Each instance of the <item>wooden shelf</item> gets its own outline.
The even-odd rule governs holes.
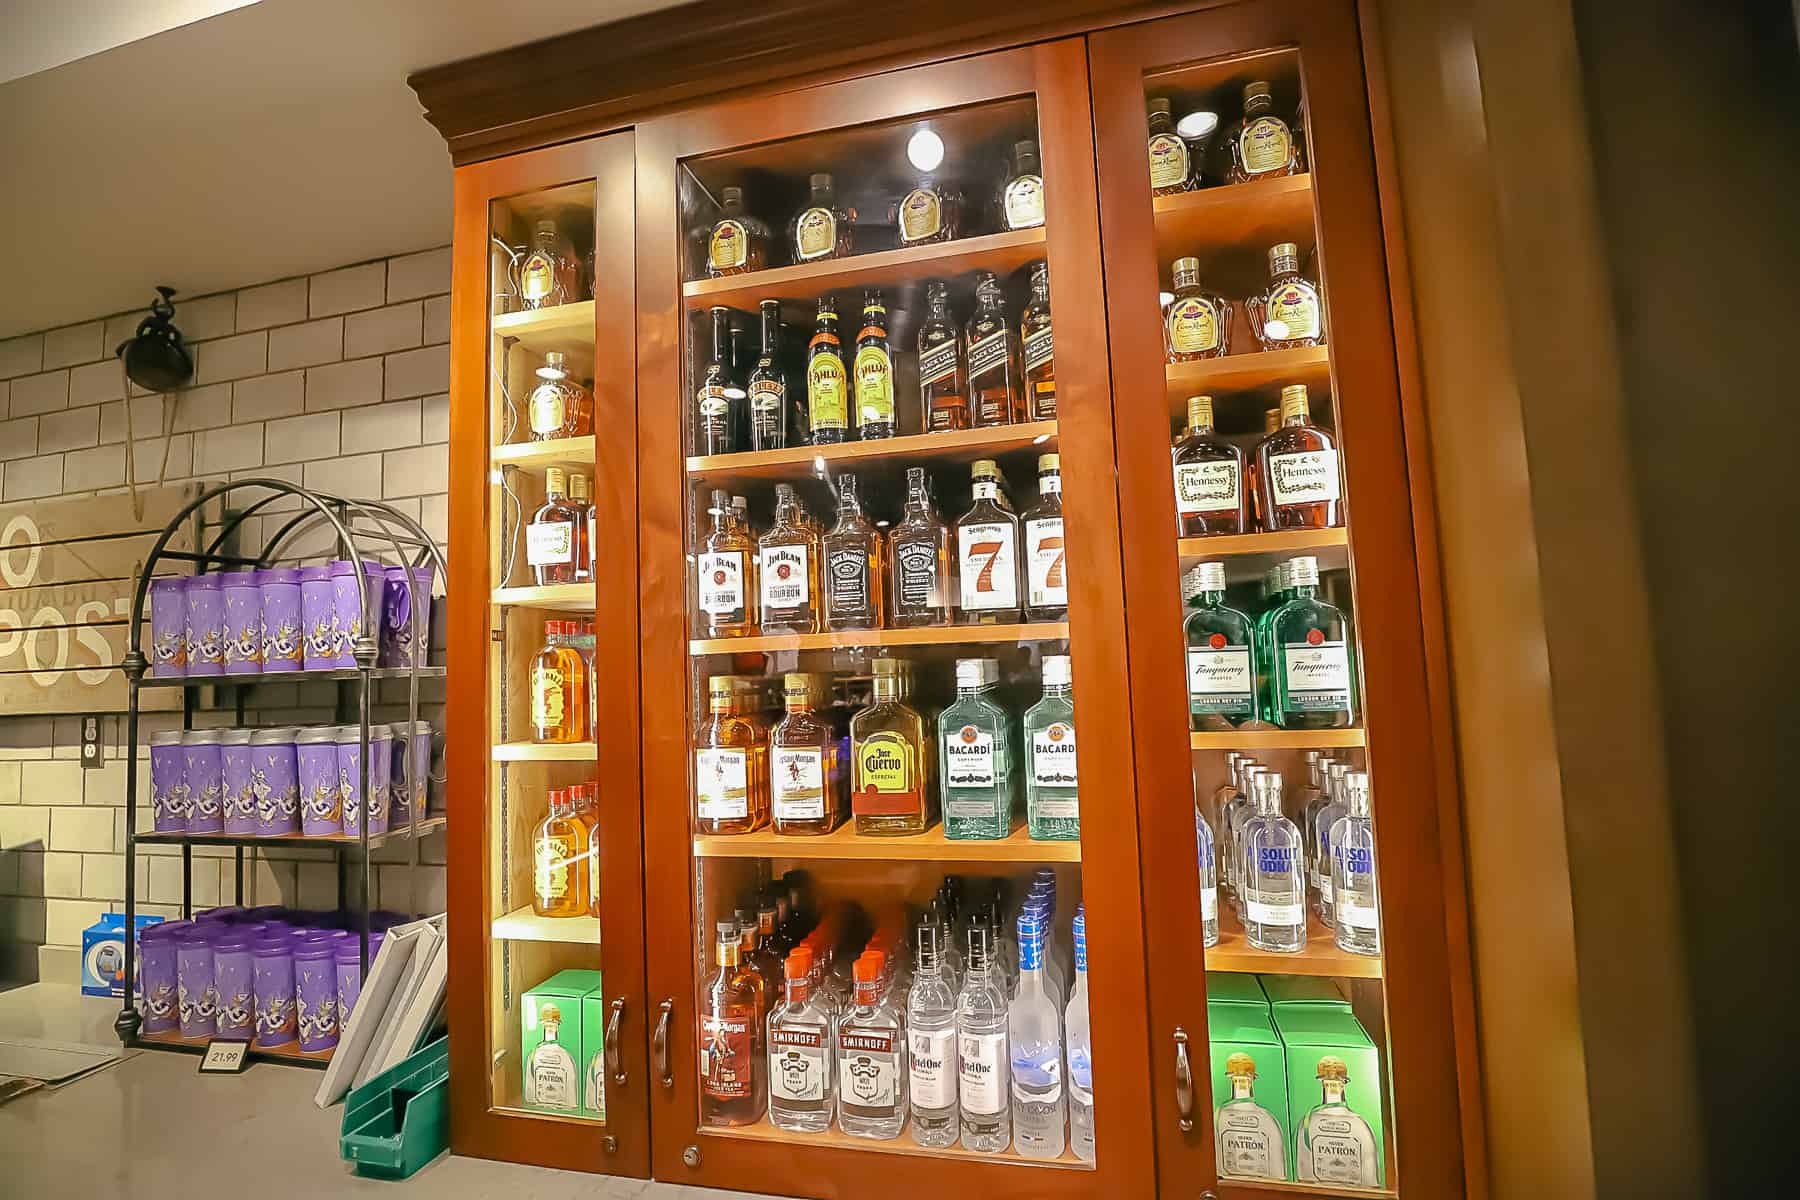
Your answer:
[[[591,582],[581,583],[516,587],[496,589],[492,594],[492,603],[496,605],[542,609],[578,613],[593,613],[595,609],[595,584]]]
[[[1069,635],[1067,622],[954,626],[762,636],[716,639],[694,639],[689,642],[689,655],[720,654],[825,649],[845,647],[1014,643],[1024,641],[1067,640]]]
[[[1310,910],[1308,916],[1308,937],[1305,949],[1293,954],[1269,952],[1251,948],[1222,889],[1220,899],[1220,939],[1217,945],[1203,950],[1203,966],[1208,971],[1377,979],[1382,978],[1382,958],[1350,954],[1336,947],[1331,930],[1322,925]]]
[[[1296,383],[1307,384],[1315,417],[1324,407],[1317,401],[1330,387],[1329,346],[1319,346],[1235,355],[1218,358],[1165,364],[1166,386],[1170,410],[1177,424],[1185,422],[1185,401],[1190,395],[1209,394],[1220,395],[1252,391],[1269,395],[1271,408],[1281,387]],[[1255,428],[1261,428],[1259,411]]]
[[[1237,258],[1253,273],[1250,280],[1259,286],[1267,281],[1267,248],[1282,242],[1295,242],[1303,253],[1315,243],[1311,175],[1302,175],[1216,187],[1152,198],[1158,263],[1164,267],[1180,256],[1193,256],[1201,259],[1202,279],[1218,290],[1227,290],[1213,277],[1221,257]]]
[[[1298,555],[1316,556],[1321,571],[1348,569],[1349,562],[1348,535],[1344,527],[1315,530],[1290,530],[1179,539],[1180,566],[1184,572],[1197,562],[1223,560],[1229,579],[1257,579],[1276,563]]]
[[[317,1051],[302,1051],[297,1040],[283,1046],[263,1048],[252,1045],[247,1055],[253,1059],[319,1067],[327,1065],[334,1054],[335,1047]],[[159,1033],[140,1033],[135,1041],[140,1046],[184,1051],[199,1054],[204,1053],[212,1038],[183,1038],[177,1030]]]
[[[493,761],[597,762],[597,745],[593,742],[554,744],[520,743],[496,743],[492,748]]]
[[[502,314],[492,317],[490,326],[493,337],[513,339],[534,353],[541,355],[552,351],[573,352],[591,358],[593,353],[595,322],[595,302],[588,300],[547,308]]]
[[[789,479],[810,474],[822,474],[826,464],[849,466],[873,459],[902,460],[909,466],[929,462],[943,464],[964,463],[1039,446],[1054,450],[1058,424],[1053,420],[975,429],[919,434],[872,441],[800,447],[725,455],[688,457],[686,466],[690,477],[718,482],[753,479]]]
[[[947,840],[941,822],[921,834],[903,837],[879,837],[857,836],[851,819],[829,834],[814,836],[779,835],[767,830],[741,835],[696,835],[692,841],[696,858],[799,858],[874,861],[975,862],[1080,862],[1080,841],[1035,841],[1029,838],[1022,820],[1006,839],[985,841]]]
[[[1364,1200],[1397,1200],[1398,1192],[1392,1188],[1356,1188],[1317,1183],[1280,1183],[1224,1178],[1217,1182],[1215,1189],[1220,1200],[1314,1200],[1319,1197],[1343,1197]],[[1392,1160],[1390,1156],[1388,1171],[1393,1171]]]
[[[342,833],[319,835],[296,833],[265,836],[216,833],[142,832],[134,835],[133,841],[141,843],[164,844],[255,846],[280,846],[299,849],[311,846],[336,848],[363,845],[361,836]],[[402,823],[385,832],[369,834],[368,842],[370,848],[416,836],[422,837],[446,827],[447,818],[442,815],[422,817],[415,825]]]
[[[837,1150],[850,1150],[869,1155],[893,1154],[940,1159],[946,1158],[985,1162],[1000,1162],[1043,1167],[1093,1170],[1093,1164],[1083,1162],[1068,1150],[1055,1159],[1032,1158],[1009,1150],[997,1154],[965,1150],[959,1145],[944,1148],[928,1148],[919,1146],[904,1126],[897,1137],[885,1141],[849,1136],[835,1126],[817,1134],[784,1131],[771,1125],[765,1118],[753,1124],[733,1127],[709,1126],[700,1131],[703,1137],[727,1137]],[[878,1170],[878,1163],[871,1162],[870,1166]]]
[[[592,471],[595,461],[595,436],[589,435],[583,437],[556,439],[537,442],[515,443],[492,447],[491,457],[494,465],[509,465],[538,472],[551,465]]]
[[[491,929],[494,940],[548,942],[572,944],[600,945],[601,929],[599,918],[592,916],[565,917],[561,918],[539,916],[527,905],[493,920]]]
[[[765,297],[779,296],[785,299],[809,299],[825,293],[871,285],[890,285],[927,278],[951,276],[979,269],[992,270],[1002,275],[1046,256],[1045,231],[1040,227],[794,265],[733,276],[695,280],[683,284],[683,294],[688,310],[717,306],[749,308]]]
[[[1190,732],[1190,742],[1192,750],[1323,749],[1363,747],[1366,743],[1364,728],[1354,727],[1328,730],[1292,730],[1272,729],[1207,732]]]

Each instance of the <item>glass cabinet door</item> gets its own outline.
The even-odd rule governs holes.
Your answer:
[[[1251,1182],[1432,1197],[1462,1193],[1444,870],[1445,827],[1436,766],[1448,732],[1428,693],[1424,603],[1411,488],[1418,477],[1406,443],[1354,5],[1263,2],[1108,31],[1090,38],[1113,378],[1117,407],[1132,689],[1150,947],[1155,1126],[1164,1196]]]
[[[454,1139],[458,1152],[608,1172],[647,1174],[649,1152],[644,1099],[641,916],[641,830],[636,738],[615,732],[636,727],[636,591],[612,565],[635,559],[635,391],[632,139],[619,135],[460,169],[457,182],[452,537],[474,565],[452,590],[452,678],[483,702],[456,704],[447,765],[459,818],[451,901],[455,1097]]]
[[[641,439],[644,714],[657,1178],[819,1195],[852,1195],[872,1171],[1002,1195],[1144,1195],[1151,1188],[1140,901],[1125,677],[1116,498],[1085,55],[1078,40],[722,104],[638,127],[641,382],[649,401]]]

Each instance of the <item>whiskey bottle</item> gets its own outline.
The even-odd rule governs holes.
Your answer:
[[[883,620],[882,535],[861,509],[856,476],[845,471],[838,476],[838,522],[822,539],[821,548],[825,562],[824,607],[825,627],[831,631],[880,629]]]
[[[1275,113],[1269,82],[1256,80],[1244,88],[1244,116],[1227,131],[1231,160],[1226,183],[1240,183],[1258,179],[1301,174],[1305,169],[1298,140],[1292,127]]]
[[[889,532],[889,579],[892,596],[892,627],[911,628],[951,624],[951,598],[955,590],[951,572],[950,532],[932,504],[924,468],[907,468],[908,491],[902,520]]]
[[[854,776],[852,806],[858,836],[910,835],[924,832],[931,821],[924,758],[925,728],[921,715],[901,699],[902,679],[900,661],[886,657],[873,660],[873,702],[850,720]]]
[[[1264,438],[1257,448],[1258,472],[1261,489],[1261,517],[1265,530],[1329,528],[1341,524],[1339,461],[1333,437],[1310,421],[1306,386],[1289,384],[1281,390],[1281,427]]]
[[[517,264],[520,308],[526,310],[547,308],[580,300],[580,268],[568,239],[560,234],[553,220],[541,220],[536,223],[530,247]]]
[[[841,209],[835,204],[833,176],[828,173],[816,173],[809,176],[810,197],[808,205],[795,218],[790,231],[793,261],[797,263],[838,258],[851,254],[855,211]]]
[[[929,176],[923,176],[901,200],[896,208],[900,242],[904,245],[917,245],[947,241],[957,237],[960,221],[960,195],[942,187]]]
[[[1038,461],[1039,498],[1020,515],[1025,547],[1024,556],[1026,580],[1026,619],[1030,621],[1060,621],[1067,618],[1068,590],[1059,454],[1042,455]]]
[[[1047,655],[1043,660],[1041,700],[1026,711],[1023,720],[1026,766],[1025,775],[1029,837],[1034,840],[1078,840],[1080,835],[1076,740],[1073,713],[1070,659],[1065,655]]]
[[[1263,292],[1245,299],[1245,312],[1253,331],[1264,351],[1319,345],[1324,339],[1322,319],[1323,309],[1320,289],[1300,274],[1296,244],[1282,243],[1270,247],[1269,258],[1271,282]]]
[[[785,999],[768,1018],[768,1058],[769,1120],[777,1128],[795,1132],[816,1133],[827,1131],[833,1120],[836,1087],[831,1015],[814,996],[812,951],[805,946],[789,951],[784,962]]]
[[[1229,1083],[1232,1097],[1220,1106],[1215,1117],[1217,1169],[1222,1177],[1278,1181],[1286,1180],[1285,1135],[1275,1116],[1254,1098],[1254,1082],[1257,1076],[1255,1060],[1248,1054],[1240,1051],[1229,1055],[1224,1064]]]
[[[705,538],[696,559],[697,604],[701,637],[712,638],[752,636],[757,633],[755,543],[747,530],[739,526],[728,492],[714,489],[712,496],[713,531]]]
[[[586,899],[588,915],[598,917],[600,913],[599,819],[597,783],[590,781],[576,788],[575,816],[582,822],[586,832],[588,893]],[[589,667],[590,682],[595,677],[591,661]]]
[[[705,985],[700,1008],[700,1064],[701,1124],[713,1126],[736,1126],[754,1123],[764,1112],[764,1086],[758,1044],[754,975],[740,961],[740,937],[735,921],[721,921],[716,924],[716,969]]]
[[[803,673],[790,673],[784,677],[785,716],[771,733],[770,768],[773,832],[782,835],[815,835],[828,833],[837,826],[839,815],[834,784],[839,775],[838,744],[832,725],[816,712],[821,690],[817,678]]]
[[[1250,617],[1225,603],[1225,574],[1222,562],[1203,562],[1196,565],[1182,581],[1187,615],[1184,622],[1190,719],[1192,730],[1228,730],[1255,716],[1257,667]]]
[[[761,331],[760,355],[749,377],[747,385],[750,426],[750,448],[757,451],[786,448],[787,443],[788,395],[787,378],[778,361],[780,349],[780,302],[775,300],[763,300],[760,305]]]
[[[590,845],[587,826],[575,815],[572,790],[552,789],[548,794],[548,812],[533,832],[534,861],[532,907],[536,915],[546,917],[570,917],[586,915],[589,910],[589,861]]]
[[[1172,268],[1174,297],[1166,311],[1164,333],[1168,361],[1172,363],[1220,357],[1229,353],[1231,314],[1230,305],[1223,296],[1206,290],[1200,285],[1198,258],[1185,257],[1174,261]]]
[[[976,287],[976,307],[966,327],[965,345],[973,425],[983,427],[1014,423],[1022,419],[1023,407],[1017,343],[1005,316],[1003,291],[994,272],[981,272]]]
[[[1290,559],[1289,576],[1293,594],[1272,616],[1268,635],[1274,650],[1272,669],[1272,719],[1284,729],[1323,729],[1351,727],[1355,719],[1355,699],[1348,624],[1341,610],[1318,598],[1317,560],[1307,555]]]
[[[1244,533],[1246,524],[1246,490],[1243,484],[1244,455],[1241,449],[1215,434],[1212,396],[1198,395],[1187,399],[1187,427],[1173,449],[1174,489],[1181,537]]]
[[[585,540],[586,513],[568,499],[564,469],[551,467],[545,470],[546,502],[537,509],[526,529],[526,558],[538,586],[576,582],[580,546]]]
[[[568,505],[575,512],[574,529],[575,541],[573,578],[575,582],[590,582],[593,578],[593,561],[594,507],[590,500],[587,476],[580,474],[569,476],[568,486],[569,492]]]
[[[807,383],[808,425],[811,444],[818,445],[842,443],[849,438],[847,377],[838,330],[835,300],[827,295],[819,297],[815,331],[809,343],[806,376]]]
[[[705,835],[747,834],[764,826],[768,822],[767,779],[767,742],[758,723],[741,713],[736,676],[714,676],[708,680],[709,719],[696,730],[695,765],[696,828]]]
[[[1029,139],[1014,143],[1012,170],[1002,192],[1002,209],[1005,228],[1010,231],[1042,226],[1045,220],[1045,195],[1037,144]]]
[[[569,375],[565,354],[552,350],[546,354],[544,365],[533,372],[539,381],[533,388],[527,403],[529,439],[534,442],[589,435],[593,433],[591,404],[587,391]]]
[[[1148,118],[1148,150],[1152,195],[1159,196],[1182,192],[1191,189],[1193,173],[1187,144],[1175,131],[1170,100],[1159,97],[1147,100]]]
[[[1258,463],[1256,450],[1252,449],[1247,455],[1245,484],[1249,500],[1249,522],[1246,529],[1268,529],[1267,521],[1263,511],[1261,473]],[[1277,407],[1264,411],[1263,434],[1264,439],[1281,428],[1281,410]]]
[[[758,541],[759,575],[761,590],[761,632],[765,634],[798,634],[819,632],[821,612],[820,569],[820,538],[806,524],[792,484],[781,483],[776,486],[776,507],[771,527]]]
[[[862,326],[857,339],[854,361],[854,373],[859,438],[866,441],[892,437],[897,431],[894,398],[894,370],[887,329],[887,311],[879,289],[869,289],[864,294]]]
[[[1054,420],[1057,414],[1054,351],[1047,262],[1034,264],[1031,275],[1031,295],[1021,319],[1021,353],[1024,381],[1026,421]]]
[[[766,264],[769,232],[764,223],[745,212],[741,187],[729,186],[721,189],[721,217],[712,227],[708,238],[706,270],[709,276],[716,277],[733,275],[762,269]]]
[[[729,350],[729,309],[721,306],[711,308],[712,332],[712,355],[696,392],[695,438],[697,455],[731,454],[743,449],[739,436],[743,416],[741,411],[743,390],[735,377]]]
[[[578,1107],[578,1082],[580,1073],[573,1055],[558,1039],[563,1018],[560,1006],[551,1002],[538,1010],[541,1040],[531,1053],[524,1071],[525,1103],[542,1108],[576,1111]]]
[[[1006,624],[1020,621],[1020,533],[1018,520],[1001,493],[999,467],[991,460],[979,460],[972,465],[973,497],[971,507],[956,523],[957,571],[960,580],[959,619],[963,624]]]
[[[534,742],[564,744],[586,741],[590,736],[586,667],[581,655],[568,641],[569,622],[553,620],[545,622],[545,644],[533,661],[530,673],[530,706]]]
[[[759,940],[760,930],[755,909],[740,907],[734,912],[740,940],[739,963],[747,972],[755,999],[754,1045],[759,1055],[765,1051],[768,1015],[781,994],[781,982],[777,965],[768,961],[760,952]]]
[[[927,314],[918,334],[918,362],[921,399],[921,428],[927,432],[967,429],[970,424],[967,378],[961,335],[950,315],[948,305],[948,285],[942,280],[931,280],[926,284]]]

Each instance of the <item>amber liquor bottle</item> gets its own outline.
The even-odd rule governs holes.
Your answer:
[[[924,176],[902,198],[895,209],[901,245],[916,245],[948,241],[958,236],[960,221],[960,194],[941,186],[929,176]]]
[[[1002,215],[1005,228],[1010,231],[1042,226],[1045,220],[1045,193],[1037,144],[1029,139],[1014,143],[1013,167],[1002,193]]]
[[[1030,621],[1061,621],[1067,618],[1068,590],[1059,454],[1051,453],[1040,456],[1038,463],[1039,497],[1021,514],[1020,521],[1023,532],[1026,585],[1026,618]]]
[[[1261,475],[1256,450],[1252,449],[1247,456],[1246,467],[1246,490],[1249,495],[1249,508],[1247,529],[1268,529],[1263,513]],[[1281,428],[1281,414],[1278,406],[1264,411],[1263,437],[1267,438]]]
[[[552,466],[545,471],[546,500],[536,511],[526,529],[526,556],[536,584],[542,586],[575,582],[586,520],[585,512],[570,502],[563,469]]]
[[[838,511],[837,524],[823,537],[825,625],[831,631],[880,629],[883,617],[883,569],[882,536],[861,508],[857,477],[845,471],[837,477]]]
[[[1231,311],[1225,298],[1202,287],[1199,280],[1199,265],[1197,257],[1183,257],[1172,264],[1173,297],[1165,316],[1165,342],[1168,361],[1172,363],[1220,357],[1228,354]]]
[[[1022,420],[1023,404],[1017,343],[1004,311],[1004,298],[998,278],[993,272],[981,272],[976,286],[976,307],[966,327],[965,342],[973,424],[977,427],[999,426]]]
[[[543,917],[572,917],[586,915],[589,910],[590,883],[589,878],[590,836],[586,823],[577,816],[575,809],[576,789],[551,789],[548,793],[548,812],[533,832],[533,913]]]
[[[711,492],[712,531],[703,542],[696,558],[697,605],[702,636],[709,638],[753,636],[757,632],[755,542],[736,517],[731,496],[721,489]]]
[[[878,658],[871,662],[873,702],[853,716],[850,728],[854,769],[852,805],[858,836],[910,835],[924,832],[930,823],[932,813],[925,754],[926,737],[923,717],[903,699],[902,663],[892,658]]]
[[[781,835],[821,835],[835,828],[840,818],[835,787],[842,768],[837,761],[839,745],[833,726],[816,711],[822,689],[818,677],[801,673],[789,673],[784,680],[785,717],[772,730],[770,750],[770,784],[773,831]]]
[[[700,1080],[702,1125],[737,1126],[755,1123],[762,1115],[765,1101],[762,1056],[756,1051],[760,1038],[757,1030],[756,991],[752,979],[761,977],[740,959],[740,933],[735,920],[716,923],[716,969],[705,985],[700,1012]]]
[[[970,424],[966,368],[961,335],[949,312],[947,282],[932,279],[926,284],[927,314],[918,334],[918,363],[921,398],[921,428],[927,432],[968,429]]]
[[[889,586],[892,596],[892,625],[898,629],[950,625],[952,597],[955,591],[950,531],[932,504],[925,469],[911,466],[906,473],[908,490],[902,519],[889,533]]]
[[[1281,390],[1281,426],[1262,441],[1257,450],[1259,480],[1262,492],[1261,509],[1264,526],[1268,530],[1329,528],[1342,524],[1338,452],[1332,435],[1311,422],[1305,385],[1290,385]]]
[[[806,522],[792,484],[783,483],[776,486],[776,507],[772,525],[758,540],[759,575],[761,591],[760,629],[763,634],[798,634],[819,632],[821,618],[820,563],[820,537]]]
[[[551,620],[545,622],[545,644],[533,660],[530,672],[530,713],[534,741],[543,744],[566,744],[587,741],[590,736],[588,709],[589,692],[584,657],[570,642],[570,622]]]
[[[1175,130],[1170,101],[1163,96],[1147,100],[1148,120],[1148,151],[1152,196],[1170,195],[1188,190],[1192,187],[1191,157],[1187,144]]]
[[[761,334],[760,355],[749,376],[747,385],[750,427],[750,448],[754,450],[783,449],[787,444],[788,390],[787,377],[778,360],[780,349],[780,303],[775,300],[763,300],[760,305]]]
[[[1269,82],[1255,81],[1244,86],[1244,116],[1229,129],[1227,138],[1231,159],[1226,181],[1232,183],[1299,174],[1305,170],[1299,139],[1293,126],[1275,113]]]
[[[767,262],[768,229],[762,222],[745,212],[741,187],[729,186],[721,189],[721,215],[708,234],[706,271],[709,276],[719,277],[763,269]]]
[[[589,435],[593,433],[591,401],[586,390],[570,376],[564,352],[552,351],[546,354],[544,365],[533,372],[540,382],[533,387],[527,402],[530,441],[543,441]]]
[[[579,300],[581,296],[581,270],[569,240],[560,234],[553,220],[541,220],[536,223],[530,248],[518,262],[518,289],[521,309],[532,310],[552,307]]]
[[[857,338],[853,369],[859,439],[866,441],[893,437],[897,432],[894,396],[894,370],[887,329],[887,311],[880,290],[870,289],[864,295],[862,325]]]
[[[798,263],[843,257],[853,253],[852,241],[855,211],[840,209],[835,202],[833,176],[828,173],[816,173],[809,176],[810,198],[808,204],[795,218],[790,231],[793,261]]]
[[[574,582],[590,582],[593,578],[593,541],[595,521],[595,510],[589,495],[588,479],[585,475],[576,474],[569,477],[569,504],[577,515],[574,525],[575,548],[574,557]]]
[[[1246,489],[1244,485],[1244,454],[1237,446],[1218,437],[1214,429],[1213,397],[1201,394],[1187,399],[1187,427],[1173,448],[1173,470],[1180,536],[1193,537],[1244,532],[1246,527]]]
[[[960,582],[959,619],[962,624],[1002,624],[1019,622],[1021,615],[1020,590],[1020,522],[1003,495],[999,469],[993,460],[979,460],[972,465],[973,501],[970,508],[956,523],[957,569]]]
[[[1031,295],[1021,318],[1021,353],[1024,381],[1026,419],[1030,421],[1054,420],[1057,413],[1054,350],[1047,263],[1041,262],[1034,265],[1031,274]]]
[[[695,819],[698,831],[709,836],[749,833],[768,823],[767,770],[767,736],[760,723],[742,711],[747,704],[737,676],[712,676],[708,681],[708,719],[696,731],[694,770]]]
[[[1271,282],[1263,292],[1245,299],[1245,309],[1253,331],[1264,350],[1317,346],[1324,340],[1322,298],[1319,288],[1300,274],[1297,247],[1293,242],[1271,246],[1268,253]]]
[[[819,297],[814,334],[809,342],[806,375],[809,435],[811,444],[817,445],[841,443],[849,439],[847,374],[838,329],[838,318],[834,299],[827,295]]]

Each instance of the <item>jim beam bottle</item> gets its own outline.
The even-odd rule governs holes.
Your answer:
[[[1199,263],[1196,257],[1176,259],[1172,266],[1173,297],[1165,316],[1165,342],[1168,361],[1172,363],[1220,357],[1229,352],[1230,306],[1223,296],[1203,288],[1199,280]]]
[[[755,544],[748,531],[739,524],[729,493],[715,489],[711,494],[712,531],[703,542],[696,560],[697,609],[701,637],[712,638],[751,636],[757,633]]]
[[[758,540],[759,574],[761,590],[761,633],[766,634],[799,634],[819,632],[821,616],[820,567],[820,537],[805,521],[805,515],[797,499],[793,485],[784,483],[776,486],[776,509],[771,527]]]
[[[927,314],[918,334],[918,359],[921,400],[921,428],[927,432],[968,429],[970,425],[967,378],[962,337],[949,311],[947,282],[932,279],[926,284]]]
[[[1003,294],[999,280],[993,272],[982,272],[976,286],[976,307],[966,327],[965,339],[973,423],[977,428],[1015,423],[1022,419],[1023,405],[1017,343],[1005,316]]]
[[[814,445],[843,443],[849,439],[849,415],[848,380],[839,333],[835,300],[828,295],[819,297],[814,333],[809,344],[806,377],[810,443]]]
[[[1021,319],[1021,353],[1024,381],[1026,421],[1054,420],[1057,414],[1057,391],[1047,262],[1034,264],[1031,275],[1031,295]]]
[[[1174,486],[1181,537],[1244,533],[1246,526],[1246,489],[1244,485],[1244,453],[1236,446],[1218,437],[1214,428],[1213,401],[1210,395],[1198,395],[1187,399],[1187,427],[1173,448]]]
[[[857,339],[853,370],[859,439],[866,441],[893,437],[897,431],[894,398],[894,370],[887,329],[887,311],[880,290],[872,289],[865,292],[863,307],[863,322]]]

